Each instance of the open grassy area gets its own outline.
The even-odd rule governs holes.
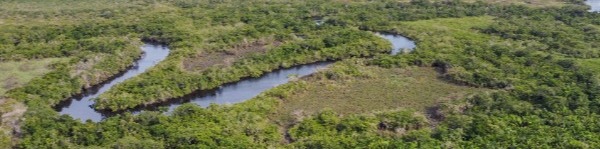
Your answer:
[[[0,148],[7,148],[15,142],[11,143],[11,135],[13,128],[18,128],[18,120],[26,110],[25,106],[21,103],[14,100],[3,97],[6,92],[7,91],[25,84],[35,77],[39,77],[52,70],[47,66],[55,62],[65,60],[68,58],[48,58],[44,59],[36,60],[14,61],[4,62],[0,63]]]
[[[48,65],[61,60],[66,60],[66,58],[48,58],[46,59],[34,60],[16,61],[4,62],[0,63],[0,96],[2,96],[5,92],[9,90],[20,86],[26,83],[33,78],[41,76],[46,73],[50,71]]]
[[[510,4],[525,5],[535,7],[557,7],[565,4],[567,3],[563,0],[485,0],[486,2],[498,4]],[[476,0],[464,0],[467,2],[474,2],[478,0]]]
[[[135,2],[126,0],[70,0],[66,1],[60,0],[21,0],[19,1],[4,1],[0,2],[0,8],[13,11],[15,10],[24,11],[41,11],[46,12],[51,11],[74,10],[93,10],[108,9],[121,8],[137,4]]]
[[[487,26],[491,24],[494,20],[494,17],[488,16],[482,16],[478,17],[450,18],[433,19],[429,20],[414,21],[408,22],[399,22],[399,25],[396,26],[395,30],[409,31],[409,33],[412,38],[423,39],[428,39],[426,42],[430,42],[429,39],[433,40],[440,40],[444,41],[453,40],[462,40],[467,41],[480,40],[484,40],[489,38],[489,36],[484,34],[479,33],[475,28]],[[453,38],[439,38],[439,36],[435,36],[435,34],[445,34],[452,35]],[[413,32],[418,31],[420,32]],[[435,41],[432,42],[436,43]]]
[[[441,79],[441,74],[431,67],[382,68],[375,66],[365,66],[361,64],[337,64],[330,70],[305,79],[305,88],[295,91],[293,95],[285,98],[275,114],[273,119],[280,125],[284,126],[293,124],[305,117],[326,109],[330,109],[339,114],[347,115],[378,112],[401,109],[407,109],[424,112],[429,107],[435,106],[435,104],[450,100],[461,99],[474,93],[489,91],[489,89],[475,88],[453,84]],[[462,51],[462,47],[467,45],[465,41],[489,40],[490,36],[479,33],[475,28],[489,25],[494,21],[494,17],[486,16],[481,17],[451,18],[436,19],[406,22],[399,22],[392,30],[417,40],[417,50],[436,51],[441,55],[442,53],[450,55]],[[345,73],[351,72],[356,75],[339,76],[340,72]],[[436,35],[448,35],[455,38],[441,38]]]
[[[509,5],[510,4],[520,5],[524,5],[532,7],[559,7],[565,5],[567,2],[564,0],[483,0],[483,1],[488,3],[499,4]],[[462,0],[465,2],[473,2],[482,1],[482,0]],[[403,0],[401,1],[408,2],[412,0],[410,0]],[[444,0],[430,0],[433,1],[446,1]]]
[[[13,131],[18,131],[20,122],[19,120],[25,112],[27,108],[24,104],[17,101],[13,99],[7,99],[1,96],[0,97],[0,148],[9,148],[17,143],[13,140],[12,135]]]
[[[582,68],[585,69],[587,69],[595,73],[596,74],[600,74],[600,59],[596,58],[592,59],[579,59],[577,60]]]
[[[11,64],[0,70],[5,79],[0,80],[0,88],[16,88],[0,96],[0,148],[522,148],[600,148],[600,137],[594,134],[600,130],[599,87],[596,79],[566,59],[587,58],[580,64],[600,72],[598,67],[600,54],[595,48],[600,41],[598,29],[590,26],[598,24],[598,15],[589,12],[583,7],[570,7],[571,3],[583,0],[417,0],[410,3],[406,0],[339,0],[327,1],[227,0],[223,1],[157,0],[6,0],[0,3],[0,59],[4,61],[70,57],[70,61],[56,65],[48,73],[48,62],[36,62],[22,70],[20,63]],[[168,115],[153,111],[112,116],[97,123],[80,121],[58,113],[53,106],[126,68],[139,54],[139,39],[167,44],[171,50],[168,58],[146,72],[119,84],[99,97],[95,105],[97,109],[123,110],[187,95],[196,91],[212,89],[251,76],[256,76],[278,68],[327,60],[341,60],[325,71],[276,87],[246,102],[230,105],[213,105],[206,108],[189,103],[180,106]],[[388,52],[389,44],[368,31],[400,34],[415,40],[418,46],[412,53],[394,56],[380,53]],[[19,77],[38,76],[44,73],[44,79],[32,79],[23,86]],[[323,24],[315,25],[315,18],[322,18]],[[255,42],[267,38],[274,40]]]
[[[280,125],[288,125],[305,117],[326,109],[330,109],[342,115],[361,114],[401,109],[408,109],[425,112],[426,108],[430,107],[438,103],[450,100],[461,99],[471,94],[475,93],[488,91],[488,89],[475,88],[450,84],[439,78],[440,74],[430,67],[421,67],[393,68],[389,69],[373,66],[351,66],[356,68],[354,71],[362,74],[354,77],[344,77],[340,78],[335,74],[332,80],[322,76],[333,76],[326,72],[305,79],[305,88],[297,90],[291,96],[284,98],[282,103],[278,109],[275,117]],[[326,71],[335,71],[343,66],[334,66],[333,70]]]
[[[245,41],[232,47],[231,48],[216,52],[211,52],[199,53],[194,56],[187,58],[183,61],[183,66],[187,71],[191,71],[200,72],[214,66],[224,67],[228,67],[232,65],[236,61],[250,55],[266,52],[269,48],[275,47],[281,45],[281,41],[276,41],[272,39],[265,38],[254,41]]]

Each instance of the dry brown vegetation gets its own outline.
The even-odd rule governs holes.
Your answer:
[[[288,97],[284,98],[273,119],[283,126],[289,125],[301,120],[305,117],[326,109],[332,110],[342,115],[346,115],[364,113],[375,113],[380,111],[410,109],[426,114],[428,109],[438,104],[458,99],[463,99],[467,96],[476,93],[489,91],[488,89],[476,88],[451,84],[441,79],[439,74],[434,68],[426,67],[393,68],[389,69],[371,66],[360,66],[359,69],[363,75],[356,77],[343,77],[340,79],[327,79],[320,76],[324,73],[306,78],[299,83],[305,83],[306,87],[295,92]]]
[[[472,2],[483,1],[487,3],[501,4],[508,5],[513,4],[520,5],[524,5],[534,7],[550,7],[561,6],[565,4],[566,4],[565,0],[464,0],[462,1],[468,2]],[[403,2],[409,2],[412,0],[400,0]],[[446,0],[430,0],[433,1],[448,1]]]
[[[202,52],[194,56],[187,58],[183,61],[183,66],[185,70],[192,71],[202,71],[212,66],[221,66],[225,67],[231,65],[238,59],[254,54],[266,52],[270,48],[278,46],[283,42],[278,41],[271,39],[266,38],[253,41],[248,41],[246,40],[238,44],[231,47],[231,48],[219,51],[209,52]]]
[[[17,138],[12,138],[19,135],[12,135],[20,133],[20,129],[19,124],[21,121],[21,119],[27,108],[24,104],[16,101],[16,100],[0,97],[0,148],[7,148],[12,145],[16,144]]]

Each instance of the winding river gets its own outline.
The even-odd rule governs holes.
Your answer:
[[[256,78],[249,78],[237,82],[225,84],[216,89],[196,92],[181,98],[171,100],[151,106],[132,110],[129,112],[136,113],[145,110],[156,110],[162,107],[168,107],[168,111],[172,111],[177,107],[185,103],[191,102],[199,105],[203,107],[207,107],[211,104],[230,104],[239,103],[252,98],[267,90],[290,81],[290,76],[303,77],[316,72],[320,69],[325,68],[333,62],[317,62],[315,63],[295,66],[288,68],[280,69],[264,74],[260,77]],[[94,110],[92,106],[94,103],[91,99],[95,98],[109,89],[113,86],[125,80],[135,76],[143,72],[147,69],[155,65],[166,57],[170,50],[165,46],[145,44],[142,48],[145,54],[137,61],[135,66],[111,80],[86,93],[80,97],[76,97],[58,106],[57,110],[62,114],[66,114],[71,116],[76,119],[87,120],[97,122],[107,117],[116,114],[114,113],[98,111]],[[415,43],[407,38],[399,35],[380,33],[375,34],[390,41],[393,45],[391,54],[397,54],[404,50],[409,51],[415,48]]]
[[[207,107],[212,104],[230,104],[239,103],[252,98],[267,90],[290,81],[291,77],[289,76],[303,77],[314,73],[321,69],[326,67],[334,62],[317,62],[308,64],[295,66],[289,68],[279,69],[265,74],[257,78],[249,78],[238,82],[226,84],[218,88],[213,90],[197,92],[188,96],[169,103],[160,105],[159,107],[169,106],[169,111],[173,111],[177,107],[184,103],[191,102],[203,107]]]
[[[182,104],[190,102],[206,107],[212,104],[232,104],[241,102],[250,99],[267,90],[290,81],[290,76],[294,75],[300,77],[309,75],[331,64],[333,62],[318,62],[309,64],[295,66],[290,68],[279,69],[265,74],[257,78],[251,78],[232,83],[225,84],[217,89],[196,92],[184,97],[155,105],[131,110],[131,112],[136,113],[145,110],[156,110],[162,107],[168,107],[168,111],[171,111]],[[145,44],[141,48],[144,54],[132,67],[123,73],[117,75],[111,79],[90,89],[82,94],[74,97],[60,104],[55,108],[62,114],[66,114],[76,119],[98,122],[107,117],[116,113],[97,111],[91,106],[95,103],[91,100],[97,97],[111,88],[115,85],[144,72],[149,68],[154,66],[168,56],[170,50],[164,45]],[[395,55],[401,53],[411,52],[416,46],[415,42],[405,37],[399,35],[386,33],[374,33],[392,43],[392,48],[391,55]],[[595,12],[600,11],[600,0],[588,0],[584,2],[591,7],[590,11]],[[314,21],[318,26],[324,23],[323,18],[318,18]]]
[[[390,54],[393,55],[395,55],[402,52],[403,53],[407,53],[413,51],[416,46],[415,42],[403,36],[395,34],[383,33],[374,33],[377,35],[387,40],[392,43],[392,50]]]

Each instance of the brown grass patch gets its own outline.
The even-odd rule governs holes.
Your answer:
[[[568,2],[565,0],[485,0],[484,2],[488,3],[504,5],[508,5],[512,4],[519,5],[523,5],[531,7],[559,7],[564,5]],[[476,2],[479,0],[463,0],[464,2],[468,2],[473,3],[471,2]],[[410,2],[410,0],[399,0],[402,2]],[[429,0],[432,1],[447,1],[445,0]]]
[[[14,145],[18,142],[18,137],[21,132],[20,127],[21,119],[23,115],[27,109],[25,105],[15,100],[2,97],[0,97],[0,148],[7,148]]]
[[[245,41],[225,50],[212,52],[200,53],[194,56],[187,58],[183,61],[183,66],[185,70],[190,71],[202,71],[212,66],[221,66],[226,67],[232,65],[235,61],[239,59],[247,56],[253,54],[266,52],[270,47],[274,47],[279,46],[282,42],[270,39],[261,39],[253,41]]]
[[[0,62],[0,96],[3,96],[6,91],[19,87],[24,84],[25,84],[34,78],[42,76],[52,70],[47,66],[53,63],[60,61],[66,61],[68,58],[46,58],[46,59],[15,61]]]
[[[371,66],[362,66],[358,68],[370,76],[368,77],[360,77],[338,80],[321,79],[318,77],[310,77],[305,79],[306,87],[285,98],[273,116],[273,120],[281,126],[289,126],[299,121],[304,117],[312,115],[324,109],[330,109],[342,115],[371,113],[391,110],[406,109],[410,109],[418,111],[425,114],[429,108],[441,102],[446,102],[450,100],[462,99],[471,94],[489,90],[452,84],[440,79],[440,74],[432,68],[426,67],[395,68],[389,69]]]

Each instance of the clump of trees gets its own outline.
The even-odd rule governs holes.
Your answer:
[[[108,13],[104,10],[79,10],[55,12],[58,16],[71,16],[74,11],[89,14],[79,22],[57,26],[5,25],[0,29],[0,57],[4,60],[13,60],[48,57],[72,57],[73,61],[54,65],[55,71],[33,81],[24,87],[9,92],[10,97],[25,102],[29,107],[24,120],[19,148],[81,148],[86,147],[143,148],[148,146],[170,148],[215,148],[220,147],[243,148],[294,147],[301,148],[342,148],[359,147],[386,148],[433,147],[464,148],[525,148],[529,147],[596,148],[600,145],[596,132],[599,128],[600,96],[596,75],[580,67],[574,60],[585,58],[596,58],[598,14],[586,12],[586,7],[567,5],[561,8],[533,8],[510,5],[493,5],[483,2],[467,3],[459,1],[430,2],[425,0],[416,0],[409,3],[386,1],[363,3],[331,1],[286,1],[232,2],[210,1],[200,2],[178,0],[174,1],[147,1],[126,11],[121,9]],[[202,108],[192,104],[186,104],[178,108],[170,115],[153,112],[143,112],[137,116],[127,113],[109,118],[98,123],[77,121],[66,115],[59,115],[51,106],[81,91],[84,84],[79,76],[72,75],[73,66],[91,56],[105,55],[116,63],[98,64],[98,70],[116,72],[125,68],[139,54],[139,50],[131,50],[138,39],[168,44],[173,52],[168,59],[148,72],[120,85],[99,99],[98,108],[124,109],[151,102],[184,95],[198,89],[207,89],[248,76],[256,76],[273,69],[318,61],[370,56],[369,64],[384,67],[427,66],[439,67],[446,80],[466,85],[499,89],[496,93],[468,97],[467,105],[444,115],[434,126],[424,116],[414,115],[412,111],[394,111],[371,115],[352,115],[341,117],[332,112],[324,111],[297,124],[288,131],[290,144],[284,144],[286,138],[277,126],[269,121],[268,116],[279,105],[279,96],[292,96],[295,88],[302,87],[301,83],[286,84],[246,102],[230,106],[213,106]],[[241,59],[228,68],[212,68],[202,72],[187,72],[178,67],[185,57],[203,50],[218,50],[246,39],[259,38],[273,35],[285,43],[266,52]],[[369,33],[355,28],[400,33],[418,41],[418,48],[410,54],[392,56],[376,53],[385,53],[389,44]],[[203,28],[236,25],[233,29],[211,34],[198,31]],[[490,19],[473,21],[461,17],[489,15]],[[315,16],[324,16],[326,23],[318,26],[311,20]],[[36,12],[9,12],[36,18]],[[422,25],[418,20],[428,20],[439,26]],[[167,8],[155,9],[156,2]]]

